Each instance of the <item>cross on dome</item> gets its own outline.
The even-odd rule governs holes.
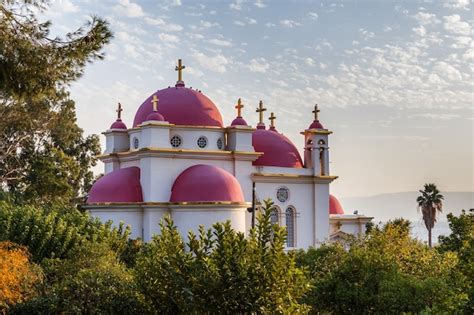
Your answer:
[[[243,117],[241,115],[241,111],[244,106],[241,101],[241,98],[239,98],[237,104],[238,105],[235,105],[236,110],[237,108],[237,117],[239,118]]]
[[[263,107],[263,101],[261,100],[260,99],[259,106],[256,111],[258,114],[259,112],[259,124],[264,124],[263,121],[263,112],[267,110],[267,109]]]
[[[117,119],[120,120],[121,118],[121,112],[123,111],[120,101],[118,104],[118,107],[116,111],[117,113]]]
[[[318,118],[320,110],[318,107],[318,104],[316,104],[313,111],[311,112],[314,113],[314,120],[317,121],[319,120],[319,116]]]
[[[275,128],[274,121],[277,117],[273,115],[275,114],[272,112],[271,113],[271,114],[269,118],[268,118],[271,122],[270,126],[272,127],[270,128]]]
[[[178,59],[178,64],[175,68],[175,71],[178,71],[178,83],[183,81],[182,78],[182,70],[186,68],[185,67],[182,63],[182,59]]]
[[[158,111],[157,108],[159,100],[156,94],[154,94],[152,99],[151,102],[153,106],[153,111],[156,112]]]

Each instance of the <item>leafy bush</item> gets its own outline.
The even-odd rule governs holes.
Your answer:
[[[188,241],[183,240],[170,218],[166,218],[161,224],[161,233],[155,237],[138,256],[135,269],[138,285],[148,301],[156,312],[168,314],[202,313],[301,313],[308,310],[306,306],[297,302],[308,289],[308,282],[302,271],[296,267],[293,254],[286,254],[284,250],[285,232],[284,228],[271,224],[270,217],[271,201],[265,201],[265,211],[258,216],[258,223],[255,229],[251,230],[248,238],[232,229],[230,223],[216,223],[207,232],[202,226],[197,236],[189,232]]]
[[[45,258],[66,258],[71,251],[82,246],[87,242],[100,243],[107,243],[113,249],[120,253],[124,248],[130,231],[122,225],[118,228],[111,228],[111,222],[103,224],[97,219],[93,219],[89,215],[71,207],[51,206],[36,207],[32,206],[17,206],[4,202],[0,202],[0,241],[11,241],[26,246],[30,252],[35,262],[40,262]]]

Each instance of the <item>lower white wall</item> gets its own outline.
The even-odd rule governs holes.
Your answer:
[[[143,227],[142,222],[142,212],[141,208],[125,208],[103,209],[105,208],[97,209],[89,209],[89,213],[94,217],[97,217],[104,223],[110,220],[113,222],[113,227],[118,227],[121,221],[123,222],[131,227],[131,238],[142,238],[142,231]]]

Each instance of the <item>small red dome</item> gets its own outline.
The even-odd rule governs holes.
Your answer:
[[[140,169],[137,167],[128,167],[126,168],[122,168],[111,172],[105,175],[95,182],[90,191],[87,201],[88,204],[110,202],[122,202],[126,203],[141,202],[143,201],[142,191],[140,181]]]
[[[323,125],[318,121],[320,120],[314,120],[311,125],[310,125],[308,129],[324,129]]]
[[[125,122],[124,124],[120,118],[116,120],[110,127],[110,129],[127,129],[127,128],[125,124]]]
[[[248,126],[247,122],[241,117],[237,117],[232,121],[231,126]]]
[[[158,112],[152,111],[147,117],[145,121],[164,121],[164,117]]]
[[[156,94],[159,100],[158,112],[163,115],[164,119],[172,124],[181,125],[206,126],[212,126],[221,127],[223,126],[221,114],[214,103],[207,97],[203,94],[195,90],[187,88],[183,86],[177,86],[164,89],[158,91],[149,96],[139,108],[135,116],[133,126],[135,127],[145,121],[150,113],[154,110],[151,101],[152,97]]]
[[[329,200],[329,213],[332,214],[344,214],[344,211],[342,206],[339,201],[334,195],[330,195]]]
[[[283,135],[275,131],[262,129],[258,129],[253,132],[252,143],[256,152],[263,152],[264,154],[254,161],[252,165],[263,166],[292,167],[293,168],[302,168],[303,166],[302,160],[298,151],[291,141]]]
[[[212,202],[216,201],[237,202],[244,202],[244,199],[240,184],[234,176],[228,172],[218,167],[200,164],[188,168],[181,173],[176,179],[173,185],[170,200],[172,202]]]

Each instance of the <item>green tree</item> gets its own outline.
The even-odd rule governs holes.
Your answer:
[[[258,223],[246,239],[243,234],[233,230],[229,222],[214,224],[212,229],[206,230],[202,227],[198,234],[190,233],[187,241],[183,240],[173,222],[168,218],[161,223],[161,232],[139,253],[135,269],[138,285],[149,302],[158,313],[172,314],[195,313],[305,313],[308,307],[297,302],[308,289],[308,283],[302,271],[296,267],[293,253],[287,254],[284,249],[286,231],[281,227],[271,224],[270,218],[272,205],[271,201],[266,201],[264,210],[257,216]]]
[[[49,2],[38,0],[28,0],[18,1],[8,0],[0,2],[0,114],[2,118],[0,125],[0,188],[8,191],[15,200],[49,202],[59,200],[68,202],[83,195],[90,185],[93,178],[89,168],[95,164],[94,156],[99,153],[99,143],[96,135],[84,137],[82,129],[77,126],[73,101],[69,99],[67,88],[70,83],[79,78],[88,62],[103,58],[102,47],[110,41],[112,35],[108,28],[107,22],[95,16],[84,26],[73,32],[66,34],[65,39],[49,37],[51,22],[40,23],[35,17],[33,9],[46,10]]]
[[[104,243],[120,254],[126,246],[129,230],[122,225],[117,228],[111,228],[111,222],[103,224],[97,219],[93,219],[87,214],[69,206],[19,206],[0,201],[0,241],[11,241],[26,246],[29,250],[35,262],[41,262],[46,258],[64,258],[69,257],[71,252],[82,246],[87,242]]]
[[[117,254],[104,244],[90,242],[74,250],[71,258],[63,259],[47,259],[44,263],[44,270],[48,280],[41,288],[39,296],[31,299],[22,304],[17,305],[12,309],[11,314],[23,314],[27,313],[42,314],[144,314],[151,313],[137,287],[133,276],[117,258]]]
[[[424,184],[424,190],[420,190],[421,195],[417,197],[416,201],[418,205],[418,207],[421,211],[423,220],[428,231],[428,242],[430,249],[432,246],[432,230],[437,220],[437,216],[438,212],[442,212],[442,201],[444,198],[437,188],[435,184]]]

